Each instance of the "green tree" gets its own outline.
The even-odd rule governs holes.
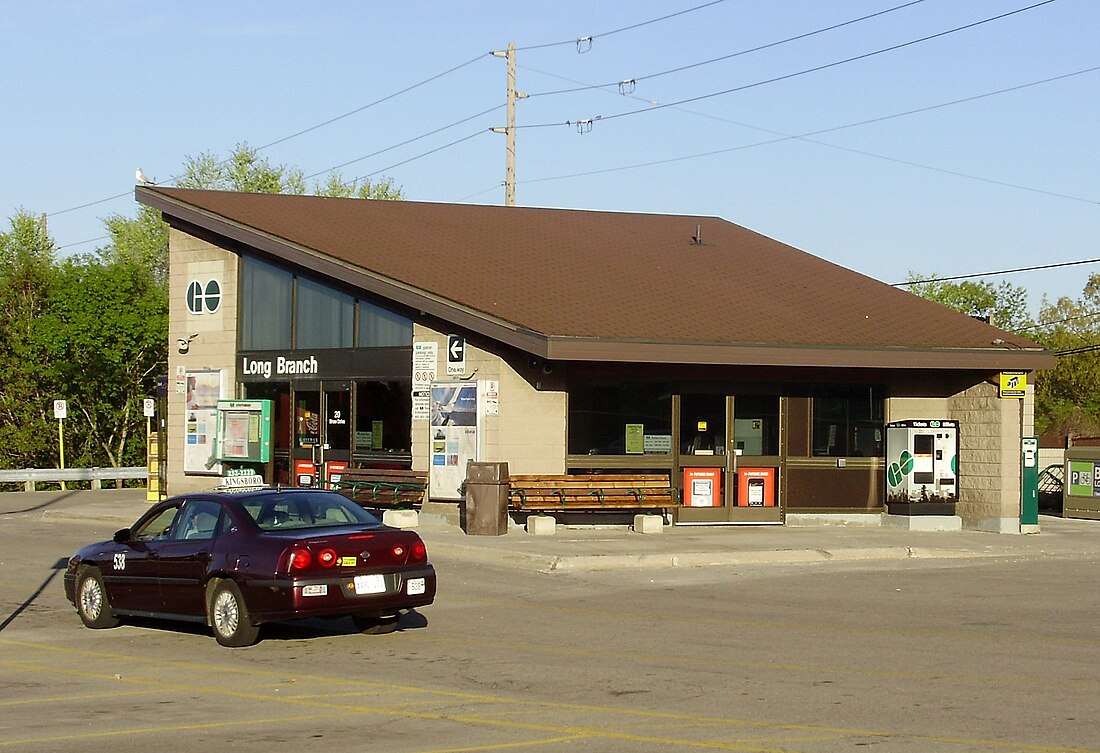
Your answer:
[[[37,323],[48,306],[48,300],[54,279],[56,246],[48,236],[43,221],[23,210],[10,220],[10,230],[0,233],[0,375],[0,463],[2,467],[49,467],[58,463],[57,435],[52,416],[52,399],[61,397],[45,377],[45,370],[49,365],[37,348]]]
[[[96,256],[105,263],[129,262],[146,268],[160,284],[167,285],[168,275],[168,249],[169,229],[158,211],[142,204],[135,219],[116,214],[109,216],[103,220],[111,239],[110,245],[96,250]]]
[[[220,159],[214,153],[206,152],[187,158],[183,177],[177,183],[179,187],[259,193],[307,194],[335,197],[395,200],[404,199],[402,192],[388,177],[374,184],[368,179],[344,180],[336,170],[329,172],[324,182],[315,182],[311,191],[307,187],[306,180],[301,169],[283,164],[273,164],[245,142],[237,145],[228,158]]]
[[[1057,368],[1039,375],[1036,381],[1036,429],[1041,433],[1052,427],[1060,433],[1095,434],[1100,430],[1100,273],[1089,276],[1080,299],[1060,298],[1052,304],[1045,299],[1040,310],[1040,321],[1046,323],[1038,328],[1034,338],[1058,356]]]
[[[67,426],[67,453],[73,465],[104,465],[113,466],[144,465],[146,459],[142,399],[156,395],[157,377],[167,370],[167,323],[168,311],[166,287],[153,270],[141,260],[122,257],[109,261],[90,258],[69,258],[58,266],[46,309],[39,318],[36,329],[37,350],[48,364],[43,375],[70,402]]]
[[[41,219],[23,210],[10,220],[10,229],[0,233],[0,396],[0,467],[49,467],[58,465],[57,429],[52,412],[52,399],[69,400],[69,416],[66,422],[66,461],[68,465],[143,465],[146,459],[142,400],[155,394],[157,377],[167,372],[168,335],[168,227],[157,211],[143,206],[133,218],[115,214],[103,219],[112,241],[90,254],[70,257],[58,263],[55,246]],[[271,163],[243,143],[224,161],[207,152],[187,161],[180,187],[295,194],[308,192],[301,169]],[[391,181],[345,180],[335,171],[313,186],[313,194],[338,197],[401,199],[403,194]]]
[[[910,271],[907,289],[920,297],[935,301],[962,313],[987,320],[996,327],[1013,332],[1021,332],[1034,324],[1027,312],[1027,290],[1003,281],[999,284],[969,281],[957,282],[937,279],[935,275],[919,275]]]

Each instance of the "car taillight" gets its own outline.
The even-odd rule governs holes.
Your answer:
[[[406,554],[406,550],[404,546],[399,544],[392,547],[392,553],[395,558],[399,560],[403,558]]]
[[[425,561],[427,558],[426,551],[426,547],[423,541],[418,540],[411,546],[411,561]]]
[[[312,556],[309,550],[303,547],[296,547],[290,551],[288,562],[288,570],[293,571],[298,571],[306,569],[312,563]]]
[[[328,548],[321,551],[317,556],[317,560],[322,567],[330,567],[334,566],[337,560],[337,555],[334,549]]]

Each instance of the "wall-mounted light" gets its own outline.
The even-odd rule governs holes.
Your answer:
[[[188,354],[190,344],[199,334],[195,333],[186,338],[180,338],[177,340],[178,346],[177,350],[179,354]]]

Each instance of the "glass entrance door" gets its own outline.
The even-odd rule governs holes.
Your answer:
[[[325,486],[341,474],[350,461],[351,447],[350,441],[352,418],[350,389],[347,383],[320,383],[317,390],[294,390],[295,407],[293,447],[294,483],[299,486]]]
[[[679,401],[679,442],[677,464],[683,504],[678,521],[685,524],[728,523],[782,523],[782,509],[779,492],[781,400],[778,396],[733,396],[709,394],[683,394]]]

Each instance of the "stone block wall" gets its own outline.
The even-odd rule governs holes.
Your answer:
[[[508,462],[510,473],[565,473],[567,398],[566,392],[538,391],[499,356],[473,346],[467,340],[465,357],[466,367],[465,376],[482,383],[492,380],[498,383],[498,415],[482,415],[479,442],[482,462]],[[428,420],[414,420],[412,424],[413,468],[428,471],[430,459],[429,442],[430,433]],[[437,380],[446,380],[446,358],[447,336],[417,323],[414,328],[414,342],[436,342],[438,354]]]
[[[211,488],[220,482],[216,475],[184,474],[183,449],[187,441],[186,394],[175,389],[179,371],[222,370],[222,399],[235,397],[238,318],[238,302],[237,298],[239,261],[235,254],[175,229],[171,229],[169,243],[170,288],[169,293],[168,424],[169,460],[167,470],[167,492],[173,495]],[[193,314],[187,308],[187,287],[195,280],[204,286],[213,279],[219,282],[221,296],[217,309],[211,313]],[[184,354],[179,353],[181,339],[190,341]]]
[[[1020,461],[1022,427],[1032,423],[1024,420],[1029,403],[1025,400],[999,398],[997,385],[982,382],[948,399],[949,418],[960,421],[959,485],[961,495],[956,509],[966,528],[1006,533],[1019,533],[1021,484]]]

